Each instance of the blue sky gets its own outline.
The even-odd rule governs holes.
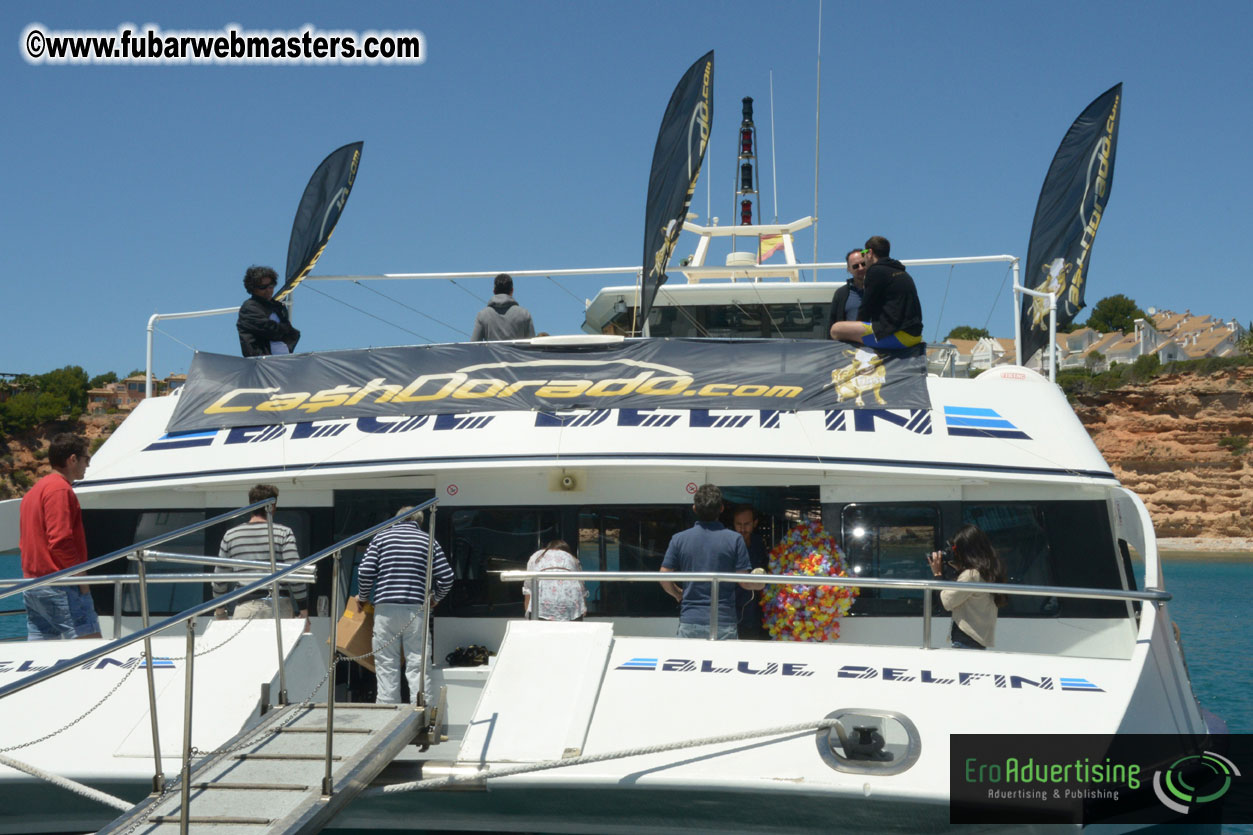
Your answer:
[[[668,2],[605,3],[6,3],[0,10],[3,31],[0,146],[7,164],[3,228],[5,325],[0,334],[0,371],[41,371],[77,363],[93,374],[144,366],[144,327],[150,314],[233,306],[243,301],[242,273],[253,262],[283,267],[296,203],[310,173],[329,151],[349,141],[365,140],[361,168],[345,214],[315,274],[631,266],[640,264],[649,163],[662,111],[679,75],[708,48],[717,51],[711,153],[692,207],[704,220],[709,177],[714,215],[731,222],[740,98],[756,98],[764,213],[771,217],[769,72],[774,83],[780,221],[813,213],[817,3]],[[896,258],[1013,253],[1024,258],[1039,187],[1061,136],[1087,103],[1117,81],[1125,85],[1113,194],[1094,247],[1087,301],[1122,292],[1148,306],[1253,320],[1253,296],[1245,289],[1252,178],[1247,144],[1253,129],[1247,50],[1251,3],[1098,2],[824,3],[818,259],[832,262],[873,233],[890,237]],[[21,34],[33,22],[54,30],[113,29],[124,23],[206,31],[236,23],[247,29],[421,30],[429,59],[419,66],[32,66],[21,56]],[[389,299],[354,284],[324,283],[297,290],[294,313],[303,351],[461,340],[490,289],[490,280],[372,284]],[[1003,266],[917,270],[928,340],[964,323],[1012,336],[1011,298]],[[518,281],[517,295],[543,332],[578,332],[586,300],[604,280]],[[192,350],[238,352],[232,317],[163,323],[153,369],[160,375],[187,369]],[[814,238],[802,232],[797,249],[809,258]]]

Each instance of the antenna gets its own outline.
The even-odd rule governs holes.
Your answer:
[[[772,168],[773,208],[773,222],[778,223],[777,200],[777,171],[775,145],[775,128],[774,109],[773,86],[773,69],[770,72],[770,101],[771,123],[771,146]]]
[[[818,226],[819,214],[818,210],[819,202],[819,167],[821,82],[821,49],[822,15],[822,0],[819,1],[817,62],[816,117],[815,142],[815,175],[814,198],[814,224],[813,263],[818,263]],[[817,281],[817,273],[815,269],[814,274],[814,280]]]

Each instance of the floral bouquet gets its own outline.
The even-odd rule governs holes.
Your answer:
[[[818,642],[836,640],[839,636],[839,618],[847,614],[858,592],[856,588],[771,584],[764,588],[762,605],[764,624],[772,640],[786,640]],[[769,573],[776,575],[801,575],[819,577],[847,577],[843,551],[818,521],[807,521],[795,525],[771,551],[769,557]]]

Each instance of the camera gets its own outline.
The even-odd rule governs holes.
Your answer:
[[[942,577],[951,574],[953,568],[954,552],[951,544],[946,543],[939,549],[940,557],[940,565],[938,577]]]

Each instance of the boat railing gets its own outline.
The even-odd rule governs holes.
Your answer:
[[[308,275],[303,282],[336,281],[397,281],[489,279],[504,271],[516,279],[540,278],[548,279],[619,275],[633,276],[638,284],[641,269],[638,265],[615,267],[583,267],[556,269],[497,269],[482,271]],[[820,270],[844,271],[847,261],[798,263],[791,259],[785,264],[704,265],[703,253],[699,264],[671,266],[671,272],[681,272],[690,284],[715,279],[757,281],[765,278],[796,277],[803,271],[810,271],[817,282]],[[152,397],[154,353],[153,339],[158,321],[228,315],[238,313],[238,307],[154,314],[148,319],[146,337],[145,397]],[[1006,263],[1012,267],[1014,288],[1032,295],[1043,295],[1020,287],[1018,283],[1020,260],[1016,255],[997,255],[907,259],[900,262],[907,267]],[[685,222],[690,232],[704,230],[717,235],[787,234],[808,224],[809,217],[791,224],[775,224],[752,227],[702,227]],[[708,240],[708,235],[702,234],[702,240]]]
[[[1172,595],[1164,590],[1149,588],[1144,591],[999,583],[959,582],[941,580],[832,577],[801,575],[750,574],[727,572],[637,572],[563,571],[555,579],[553,572],[510,570],[499,573],[502,581],[528,583],[533,612],[538,611],[542,582],[580,581],[613,582],[667,582],[672,583],[711,582],[710,600],[719,600],[719,583],[754,585],[787,585],[792,586],[916,590],[923,591],[922,648],[930,649],[933,612],[931,591],[952,590],[993,593],[1018,596],[1145,602],[1155,605],[1171,600]],[[719,606],[710,606],[709,640],[715,640],[718,631]]]
[[[305,558],[273,570],[250,582],[241,582],[253,572],[148,575],[144,566],[153,560],[238,565],[240,561],[153,552],[153,547],[264,507],[270,531],[271,565],[274,553],[272,515],[275,499],[268,499],[240,508],[35,580],[20,582],[0,593],[1,598],[46,585],[77,583],[77,573],[128,555],[136,557],[139,575],[107,578],[106,582],[138,582],[143,627],[130,635],[113,640],[0,687],[0,704],[5,698],[142,641],[144,645],[142,666],[146,669],[154,764],[153,794],[166,790],[158,731],[158,719],[151,638],[179,624],[186,624],[186,642],[182,752],[180,832],[189,831],[192,706],[195,648],[195,619],[269,587],[278,651],[279,705],[288,705],[284,657],[278,601],[279,582],[307,582],[311,568],[326,558],[333,560],[330,623],[338,623],[340,568],[343,551],[401,522],[413,519],[429,509],[427,566],[433,565],[435,541],[435,508],[439,499],[431,498],[398,515],[345,538]],[[148,582],[205,582],[211,580],[241,585],[151,624],[147,591]],[[333,733],[336,680],[335,640],[327,641],[325,773],[322,784],[324,796],[332,794]],[[418,709],[426,710],[430,630],[424,630],[421,671],[422,686],[414,696]],[[426,571],[425,602],[420,617],[429,620],[432,571]]]

